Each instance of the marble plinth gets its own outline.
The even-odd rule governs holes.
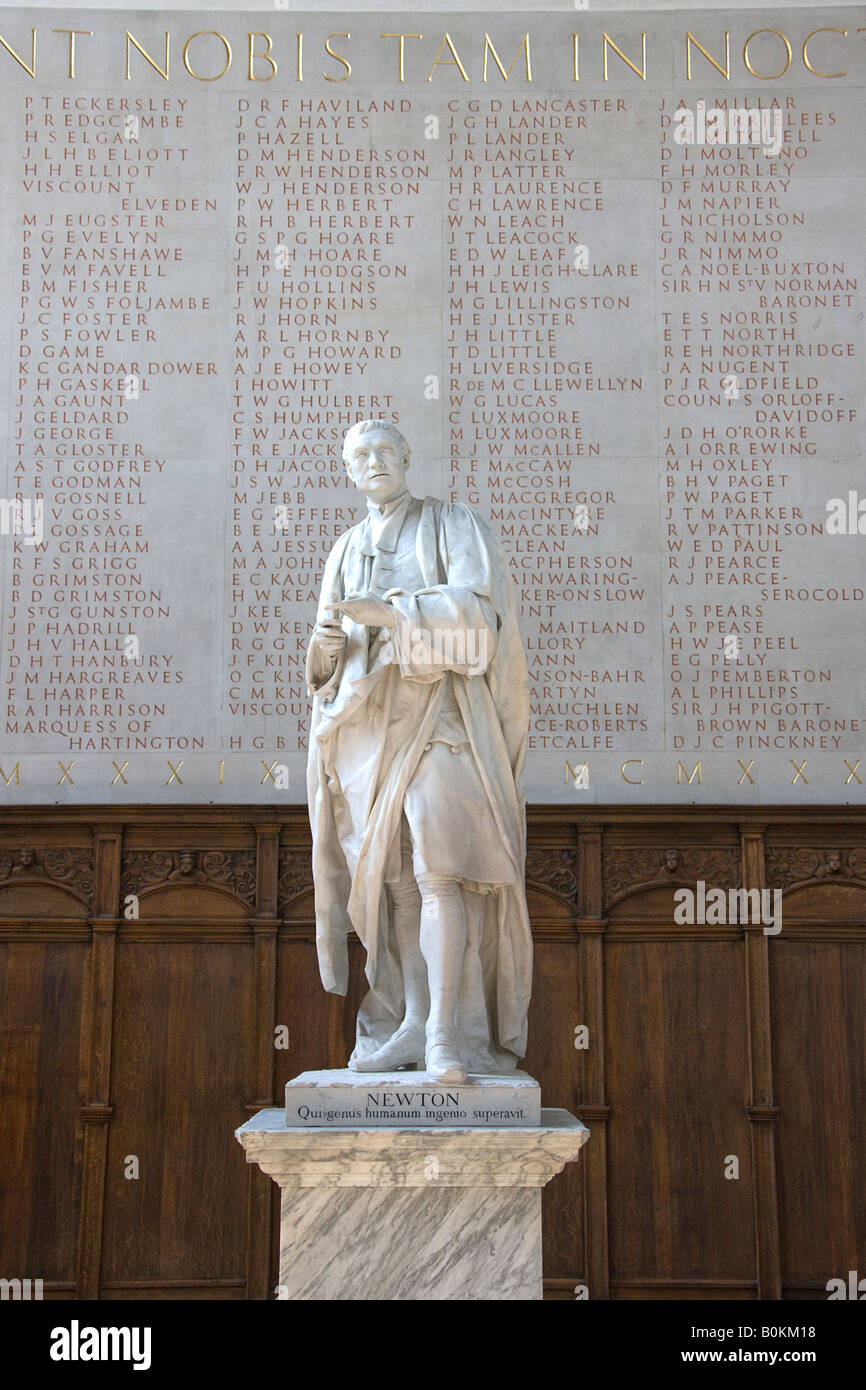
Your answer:
[[[575,1160],[590,1131],[566,1110],[542,1108],[539,1126],[472,1128],[464,1126],[420,1127],[288,1128],[282,1109],[263,1110],[236,1131],[249,1163],[257,1163],[281,1187],[280,1298],[295,1300],[528,1300],[542,1297],[541,1238],[541,1189],[567,1163]]]
[[[527,1127],[540,1124],[540,1088],[536,1080],[520,1070],[506,1075],[470,1075],[466,1084],[432,1082],[424,1071],[363,1073],[345,1069],[304,1072],[285,1085],[287,1127],[359,1128],[371,1126],[439,1128],[446,1124],[468,1127]]]

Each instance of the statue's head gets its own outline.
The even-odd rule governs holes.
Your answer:
[[[358,421],[347,432],[344,439],[342,456],[349,478],[366,496],[379,505],[383,505],[403,491],[410,457],[410,449],[403,435],[393,424],[380,419]]]

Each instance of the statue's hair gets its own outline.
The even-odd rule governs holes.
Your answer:
[[[384,430],[394,436],[399,446],[404,464],[408,466],[411,451],[407,441],[399,429],[392,422],[382,419],[368,419],[359,421],[351,426],[344,437],[342,456],[344,463],[348,463],[346,448],[346,441],[352,434],[362,434],[374,429]]]

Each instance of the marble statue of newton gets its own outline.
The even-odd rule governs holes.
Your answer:
[[[323,985],[345,995],[348,983],[348,934],[353,928],[366,948],[367,993],[360,1006],[350,1069],[381,1073],[414,1064],[439,1083],[463,1083],[469,1073],[508,1073],[524,1055],[533,952],[524,888],[525,812],[522,778],[529,714],[528,666],[518,630],[515,588],[497,537],[471,506],[413,497],[405,481],[411,452],[401,433],[387,421],[368,420],[355,423],[344,437],[343,458],[349,477],[366,497],[367,515],[336,542],[325,565],[317,621],[308,649],[305,675],[313,702],[308,765],[318,956]]]

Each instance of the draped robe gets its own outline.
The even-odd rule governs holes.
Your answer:
[[[477,834],[495,837],[509,867],[509,882],[489,883],[461,874],[468,927],[457,1011],[458,1043],[470,1071],[491,1073],[513,1069],[525,1053],[532,964],[532,943],[524,889],[525,805],[522,783],[529,715],[528,671],[518,627],[515,587],[495,533],[470,506],[426,498],[418,504],[415,556],[422,583],[413,593],[396,587],[384,596],[395,610],[398,632],[378,634],[344,616],[345,648],[335,666],[313,635],[307,654],[307,681],[313,700],[307,775],[313,846],[317,951],[322,982],[328,991],[345,995],[348,983],[348,933],[353,928],[366,948],[367,994],[358,1013],[355,1058],[371,1054],[394,1034],[404,1014],[403,980],[386,884],[398,879],[405,794],[436,731],[446,685],[450,684],[484,792],[486,814]],[[370,575],[369,522],[352,527],[335,545],[324,568],[318,621],[331,617],[326,605],[363,591]],[[435,811],[445,828],[450,813],[447,779],[436,789]]]

